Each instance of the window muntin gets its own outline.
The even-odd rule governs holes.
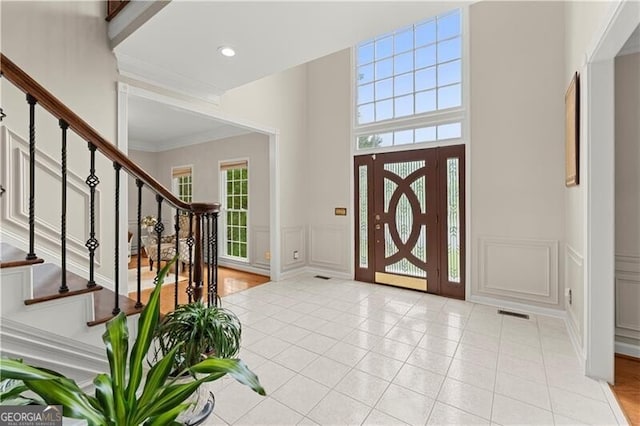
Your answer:
[[[388,131],[363,135],[357,137],[357,146],[358,150],[422,143],[448,140],[451,139],[457,139],[462,137],[462,122],[454,122],[424,127]]]
[[[180,200],[186,203],[191,203],[193,200],[193,192],[192,169],[190,166],[182,166],[178,167],[172,168],[172,173],[173,191]]]
[[[232,258],[248,262],[248,164],[245,160],[237,162],[231,162],[220,164],[221,174],[222,198],[224,205],[222,245],[223,255]]]
[[[444,110],[462,107],[462,35],[460,10],[455,10],[426,21],[375,38],[360,44],[356,49],[356,125],[361,126],[394,119],[438,112]]]

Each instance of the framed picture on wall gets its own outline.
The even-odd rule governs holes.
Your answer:
[[[579,108],[580,101],[579,92],[579,75],[576,71],[565,94],[565,185],[568,187],[579,185]]]

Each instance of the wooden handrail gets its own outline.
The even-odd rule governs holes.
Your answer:
[[[107,14],[106,21],[111,21],[129,2],[129,0],[106,0],[107,10]]]
[[[30,104],[30,115],[36,103],[60,121],[60,126],[64,129],[66,142],[66,129],[70,129],[83,139],[88,142],[91,156],[90,178],[93,174],[95,165],[95,151],[97,150],[114,163],[116,171],[116,188],[119,188],[119,172],[122,168],[130,175],[146,185],[155,192],[159,210],[158,218],[161,217],[161,203],[165,201],[177,208],[190,213],[195,220],[195,233],[192,233],[189,239],[194,250],[193,265],[193,280],[189,284],[195,300],[201,300],[204,288],[203,273],[203,244],[208,245],[210,250],[216,250],[211,244],[217,244],[217,230],[212,235],[204,236],[201,222],[212,216],[216,218],[220,210],[220,203],[185,203],[130,159],[113,144],[106,140],[93,128],[8,58],[0,52],[0,74],[25,93]],[[98,244],[92,233],[86,244],[91,256]],[[139,193],[138,210],[138,230],[140,230],[140,184],[138,188]],[[89,284],[93,282],[93,263],[90,259],[90,273]],[[119,206],[118,192],[116,189],[116,218]],[[30,238],[34,237],[34,226],[30,221]],[[118,276],[118,251],[116,251],[116,276]],[[117,298],[113,313],[120,311]],[[158,238],[158,259],[160,259],[160,238]],[[93,227],[93,197],[92,199],[91,222]],[[33,168],[33,154],[30,154],[30,163]],[[31,149],[35,149],[35,139],[31,142]],[[116,242],[118,239],[118,230],[116,221]],[[213,284],[208,276],[209,286]],[[163,232],[159,227],[158,236]],[[33,126],[33,116],[29,124]],[[213,264],[217,266],[217,257]],[[116,279],[116,295],[118,285]],[[66,152],[66,143],[63,151]],[[176,253],[178,248],[176,240]],[[31,176],[31,182],[35,181]],[[208,303],[212,303],[209,297]]]
[[[75,133],[88,142],[92,144],[104,155],[110,160],[119,164],[132,176],[139,179],[164,198],[168,202],[174,206],[184,210],[192,211],[191,205],[182,201],[130,159],[113,144],[109,142],[87,123],[32,78],[2,53],[0,53],[0,73],[22,91],[34,97],[37,103],[58,119],[64,120]],[[208,204],[203,203],[207,212],[218,211],[219,204],[215,203]]]

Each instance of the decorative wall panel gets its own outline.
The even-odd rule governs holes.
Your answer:
[[[348,226],[344,225],[311,225],[310,230],[309,244],[310,250],[310,257],[309,262],[311,266],[343,272],[349,272],[349,263],[348,248],[350,243]]]
[[[558,242],[554,240],[536,240],[512,239],[493,237],[484,237],[479,239],[479,275],[478,292],[485,296],[501,296],[520,301],[524,303],[533,302],[554,305],[558,303]]]
[[[2,221],[4,226],[11,228],[14,232],[28,239],[29,185],[29,149],[28,142],[5,127],[2,127],[2,152],[3,182],[6,192],[3,196]],[[61,167],[59,161],[36,148],[35,164],[36,184],[35,218],[36,236],[36,246],[42,245],[54,251],[59,250],[60,243],[61,213]],[[90,208],[89,190],[83,177],[69,170],[67,176],[67,254],[70,259],[85,264],[88,258],[85,242],[89,237],[89,225],[88,221]],[[101,194],[99,186],[96,190],[96,235],[100,235],[100,216]],[[96,266],[100,266],[101,252],[99,247],[96,251]]]

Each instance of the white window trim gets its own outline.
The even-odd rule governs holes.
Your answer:
[[[193,164],[188,164],[186,165],[172,166],[170,171],[171,191],[178,199],[179,197],[179,192],[177,184],[177,179],[173,177],[174,170],[179,169],[189,168],[191,171],[192,201],[193,203],[194,195],[193,191],[194,189],[194,177],[195,173],[194,172],[194,168]]]
[[[461,30],[462,50],[461,54],[462,66],[462,103],[460,107],[387,120],[364,124],[358,124],[357,117],[358,106],[357,101],[357,84],[356,80],[357,70],[357,46],[353,46],[351,50],[351,92],[352,126],[351,144],[353,156],[385,152],[405,151],[432,147],[458,145],[463,144],[467,145],[470,139],[470,96],[469,11],[468,6],[459,7],[461,19]],[[450,139],[374,148],[358,149],[357,141],[358,137],[409,129],[445,124],[460,121],[462,130],[462,137]]]
[[[227,194],[226,189],[226,177],[222,175],[225,173],[221,169],[222,164],[237,162],[246,162],[248,173],[250,172],[250,161],[248,157],[235,158],[218,161],[219,190],[220,198],[220,210],[218,224],[219,224],[218,235],[220,236],[219,257],[228,260],[244,264],[251,264],[251,240],[250,235],[251,213],[251,209],[247,208],[247,220],[246,224],[247,232],[247,257],[243,258],[229,255],[226,254],[227,236],[226,230],[227,226],[226,214],[227,210],[226,205]],[[250,196],[252,192],[251,185],[251,179],[250,174],[248,176],[248,203],[251,202]]]

